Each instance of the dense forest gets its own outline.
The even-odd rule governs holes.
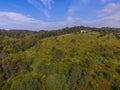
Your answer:
[[[63,29],[47,31],[47,30],[34,31],[24,30],[5,30],[1,29],[0,32],[0,90],[120,90],[120,28],[110,28],[106,27],[100,28],[80,26],[76,26],[69,28],[67,27]]]

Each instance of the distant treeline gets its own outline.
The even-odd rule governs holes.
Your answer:
[[[3,46],[6,45],[10,45],[11,42],[12,46],[14,45],[17,47],[15,48],[14,46],[13,50],[14,48],[13,52],[16,52],[16,50],[20,51],[18,50],[24,51],[29,48],[33,46],[37,43],[38,40],[49,37],[53,36],[57,36],[67,34],[75,33],[79,33],[83,30],[86,30],[88,32],[97,32],[101,34],[98,37],[98,38],[101,37],[111,34],[113,34],[119,41],[120,37],[120,28],[111,28],[107,27],[99,28],[91,27],[79,26],[75,26],[70,28],[68,27],[62,29],[54,30],[42,30],[38,31],[22,30],[6,30],[0,29],[0,37],[0,43],[4,43],[2,42],[1,41],[3,41],[3,39],[6,39],[7,41],[5,41],[9,43],[7,44],[3,44]],[[9,38],[13,38],[14,40],[12,41],[11,39],[10,42],[8,38],[7,40],[7,36]],[[2,46],[1,44],[0,49],[2,52]],[[15,38],[17,39],[14,39]]]
[[[6,36],[10,37],[19,38],[23,37],[27,35],[35,34],[35,37],[38,38],[43,38],[53,36],[55,36],[67,34],[80,32],[82,30],[88,30],[98,32],[100,32],[101,36],[104,36],[111,33],[114,34],[118,39],[119,37],[118,32],[120,32],[120,28],[113,28],[105,27],[99,28],[91,27],[79,26],[75,26],[70,28],[68,27],[62,29],[54,30],[43,30],[37,31],[23,30],[6,30],[0,29],[0,35]]]

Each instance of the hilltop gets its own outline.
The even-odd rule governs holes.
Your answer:
[[[27,30],[22,31],[12,30],[13,31],[0,30],[0,90],[119,90],[120,88],[120,29],[116,28],[93,28],[81,26],[77,26],[79,27],[66,28],[58,30],[50,31],[25,31]],[[86,32],[81,32],[83,30]]]

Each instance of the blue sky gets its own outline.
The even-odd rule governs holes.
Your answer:
[[[99,27],[120,27],[120,0],[0,0],[0,28],[7,29],[21,29],[40,30],[46,29],[49,30],[58,29],[60,28],[69,27],[77,25],[81,25]]]

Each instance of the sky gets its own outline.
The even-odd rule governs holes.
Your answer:
[[[60,28],[76,26],[81,25],[95,27],[113,27],[120,28],[120,0],[0,0],[0,28],[3,29],[18,29],[37,30],[51,30],[60,29]]]

